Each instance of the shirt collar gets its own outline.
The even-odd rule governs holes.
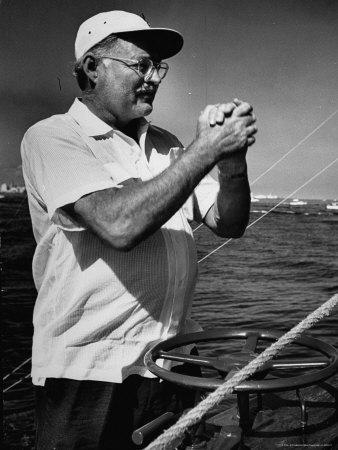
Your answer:
[[[111,127],[89,110],[89,108],[82,102],[80,98],[76,98],[73,103],[68,112],[73,118],[81,127],[85,133],[89,136],[97,136],[102,135],[113,132],[124,135],[121,131],[113,127]],[[139,136],[147,131],[149,123],[144,117],[140,118],[139,133],[138,131]]]

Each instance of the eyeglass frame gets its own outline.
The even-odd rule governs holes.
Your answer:
[[[121,62],[131,69],[135,71],[138,75],[146,81],[146,82],[150,80],[153,75],[155,69],[156,70],[161,80],[164,79],[169,69],[169,65],[165,62],[155,63],[152,59],[147,57],[143,57],[139,60],[127,59],[113,57],[107,56],[101,56],[99,59],[105,58]],[[139,70],[139,66],[142,60],[147,60],[151,62],[149,73],[143,75],[141,71]],[[162,66],[165,70],[164,75],[161,77],[159,74],[159,68]],[[137,66],[137,68],[133,67]]]

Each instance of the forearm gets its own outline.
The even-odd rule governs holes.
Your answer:
[[[94,193],[79,200],[74,207],[75,211],[89,227],[100,237],[109,243],[115,248],[121,250],[129,250],[151,234],[168,220],[183,204],[203,177],[211,170],[215,163],[214,157],[202,148],[202,143],[196,139],[187,149],[183,155],[162,173],[149,181],[136,183],[119,189],[110,189]]]
[[[196,138],[179,159],[158,176],[148,181],[126,186],[120,189],[109,189],[84,196],[75,203],[73,211],[91,230],[115,248],[121,250],[131,249],[165,223],[183,204],[203,177],[219,162],[223,173],[236,169],[230,167],[245,151],[246,147],[252,145],[255,140],[253,136],[257,130],[254,124],[256,119],[251,115],[252,107],[246,103],[241,103],[235,107],[232,103],[230,110],[226,105],[221,105],[216,114],[213,106],[209,105],[199,115]],[[247,221],[248,199],[249,192],[247,181],[232,180],[231,176],[229,181],[221,180],[221,189],[217,204],[216,229],[222,229],[222,234],[227,233],[234,226]],[[208,117],[211,110],[215,113]]]
[[[247,174],[245,155],[239,157],[233,158],[223,161],[219,164],[219,175],[220,189],[215,202],[213,206],[206,215],[205,220],[206,225],[216,234],[223,237],[239,237],[243,235],[249,219],[250,205],[250,189]]]

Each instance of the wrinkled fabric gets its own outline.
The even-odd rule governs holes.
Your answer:
[[[92,192],[112,188],[123,189],[124,185],[148,180],[159,174],[178,158],[184,150],[177,138],[168,132],[152,125],[144,119],[140,121],[138,143],[118,130],[110,127],[88,110],[77,98],[68,113],[51,117],[36,124],[27,131],[22,143],[23,169],[34,233],[37,245],[33,261],[33,275],[38,293],[33,316],[34,329],[32,367],[33,384],[43,385],[46,377],[119,382],[131,374],[153,377],[143,364],[143,355],[151,343],[192,329],[188,319],[197,273],[196,250],[188,219],[201,221],[214,202],[219,188],[218,183],[209,176],[205,177],[182,208],[156,232],[129,252],[116,251],[67,214],[63,207]]]

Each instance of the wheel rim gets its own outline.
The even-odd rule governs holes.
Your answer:
[[[247,339],[243,349],[250,354],[250,347],[257,346],[258,341],[272,342],[277,340],[284,334],[277,332],[250,330],[235,331],[222,329],[223,330],[213,330],[187,334],[174,337],[156,344],[146,354],[144,360],[147,367],[150,371],[159,377],[171,382],[193,389],[213,390],[224,384],[224,380],[213,378],[194,377],[186,375],[178,374],[162,368],[155,363],[158,358],[170,359],[165,357],[165,352],[186,345],[193,343],[213,341],[222,339],[226,340],[231,339]],[[234,393],[247,392],[273,392],[290,390],[308,386],[324,380],[328,378],[336,372],[338,368],[338,359],[337,350],[332,346],[322,341],[308,336],[304,335],[293,343],[297,345],[318,351],[327,358],[327,364],[324,368],[322,363],[319,364],[320,370],[286,378],[271,379],[265,380],[245,380],[235,388]],[[259,355],[252,352],[247,363]],[[316,368],[315,364],[312,368]]]

